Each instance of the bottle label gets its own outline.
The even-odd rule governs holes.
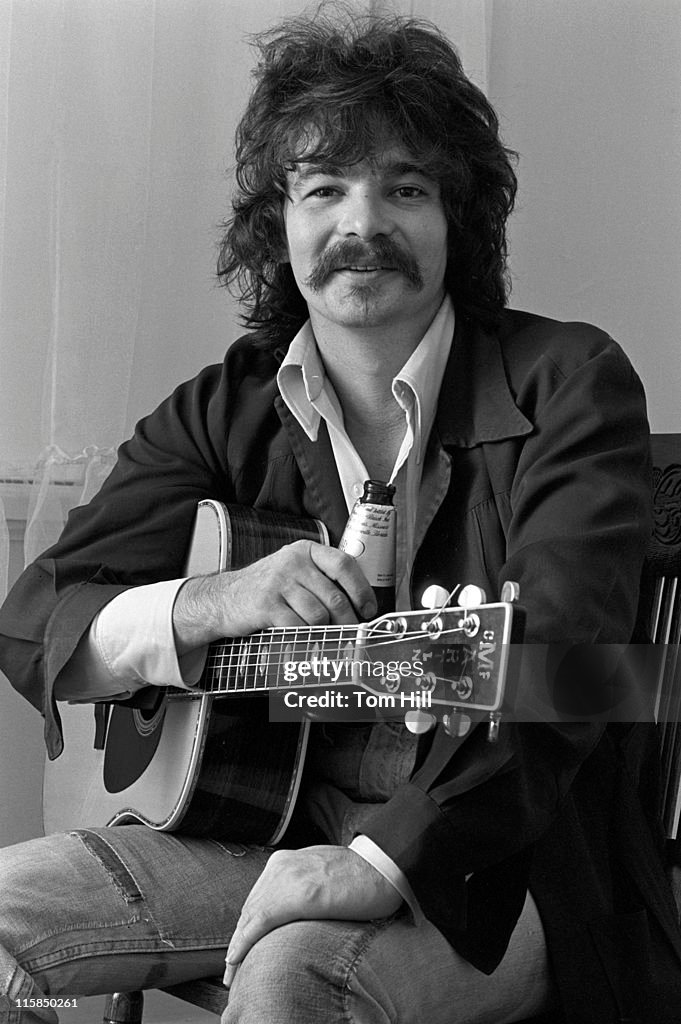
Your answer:
[[[345,530],[338,548],[356,558],[369,583],[374,587],[395,587],[395,510],[394,506],[357,502],[352,510]]]

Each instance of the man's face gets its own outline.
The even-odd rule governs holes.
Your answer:
[[[343,167],[333,167],[301,161],[289,175],[288,196],[284,204],[284,220],[290,265],[299,288],[308,305],[313,327],[318,328],[325,322],[349,328],[375,328],[400,324],[401,329],[413,328],[419,338],[425,331],[444,297],[444,278],[447,259],[447,224],[438,184],[420,171],[412,156],[397,144],[387,149],[380,158]]]

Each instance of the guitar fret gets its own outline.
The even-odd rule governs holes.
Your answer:
[[[251,676],[251,689],[258,690],[263,689],[263,660],[265,656],[263,652],[266,645],[265,634],[259,633],[252,636],[251,641],[251,648],[249,656],[249,668]]]
[[[257,661],[258,639],[258,633],[248,638],[245,671],[246,678],[245,680],[246,688],[250,690],[257,690]]]
[[[228,643],[214,644],[209,658],[209,662],[211,666],[211,691],[218,692],[225,686],[223,681],[227,674],[225,667],[225,663],[228,657]]]
[[[255,688],[254,655],[254,645],[256,638],[250,635],[246,643],[243,668],[244,678],[244,688],[247,690]]]
[[[283,648],[283,656],[282,663],[290,662],[294,661],[293,655],[294,651],[292,645],[286,638],[286,630],[284,633],[282,640],[282,645],[286,644]],[[286,682],[284,678],[284,686]]]
[[[243,691],[246,692],[253,688],[252,653],[254,640],[253,636],[249,636],[245,639],[240,668],[241,670]]]
[[[235,683],[238,688],[239,692],[243,692],[245,689],[244,667],[245,663],[246,651],[250,638],[243,637],[239,639],[238,650],[235,661]]]
[[[265,643],[264,636],[261,632],[255,636],[253,664],[252,666],[253,682],[253,687],[256,691],[262,689],[263,682],[262,677],[262,665],[264,656],[263,651]]]
[[[239,639],[233,639],[229,645],[225,669],[226,675],[227,688],[230,692],[235,689],[236,679],[235,665],[238,655]]]
[[[247,690],[247,665],[248,651],[250,644],[250,637],[248,638],[242,638],[240,645],[240,651],[237,668],[241,691]]]
[[[258,670],[261,684],[267,684],[268,676],[270,649],[269,641],[265,639],[265,635],[261,635],[259,643]]]
[[[313,666],[316,667],[320,654],[320,646],[315,636],[314,640],[311,632],[308,632],[306,651],[306,661]],[[305,679],[306,685],[313,686],[318,682],[318,677],[314,674],[312,674]],[[326,635],[326,628],[323,633]]]
[[[216,645],[210,651],[208,660],[208,664],[210,671],[207,688],[211,692],[220,689],[221,679],[224,669],[224,656]]]
[[[276,688],[278,684],[279,667],[281,659],[280,654],[281,644],[279,638],[280,629],[273,629],[270,633],[268,645],[268,654],[266,680],[266,685],[270,688]]]

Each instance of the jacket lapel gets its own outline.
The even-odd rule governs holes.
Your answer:
[[[439,399],[436,421],[442,445],[469,448],[484,443],[497,441],[531,432],[533,426],[516,405],[508,383],[498,335],[488,333],[458,318],[451,353],[445,371]]]
[[[286,432],[295,458],[304,480],[311,506],[307,510],[310,515],[322,520],[329,532],[331,544],[337,546],[346,524],[348,513],[326,425],[322,420],[316,441],[311,441],[281,397],[277,396],[274,403],[279,417]]]

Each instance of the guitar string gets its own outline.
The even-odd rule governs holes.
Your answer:
[[[254,662],[260,661],[262,648],[271,649],[281,648],[282,652],[295,651],[308,653],[321,642],[327,649],[334,646],[334,640],[338,650],[349,647],[363,650],[417,643],[423,640],[439,641],[441,637],[448,637],[455,633],[464,632],[461,628],[451,628],[436,635],[425,631],[414,632],[407,635],[368,638],[348,637],[343,645],[343,635],[340,631],[333,638],[320,627],[320,635],[315,635],[311,632],[307,638],[290,637],[283,633],[279,636],[276,631],[261,633],[242,638],[232,638],[214,642],[208,655],[207,664],[234,658],[243,659],[245,650],[249,650],[248,659],[255,649]]]
[[[348,643],[369,643],[373,646],[393,645],[419,639],[438,638],[442,636],[464,631],[464,627],[450,627],[439,632],[436,636],[433,632],[422,629],[400,634],[373,633],[366,636],[358,635],[358,626],[279,627],[242,637],[227,638],[213,642],[212,646],[222,647],[259,642],[267,642],[268,638],[289,644],[309,644],[310,639],[318,635],[326,642],[331,632],[331,639],[341,639],[346,634]],[[307,638],[297,639],[301,630],[306,632]],[[295,631],[289,639],[287,630]]]
[[[360,671],[357,677],[352,675],[350,670],[353,663],[348,663],[349,675],[341,674],[331,682],[320,677],[306,678],[298,678],[288,683],[277,678],[271,680],[266,669],[261,680],[254,677],[244,679],[232,678],[225,679],[222,672],[218,679],[209,679],[193,688],[185,690],[181,689],[177,692],[189,697],[204,693],[221,694],[276,691],[292,688],[323,688],[332,685],[360,685],[370,689],[369,680],[375,680],[377,686],[382,677],[374,673],[367,678]],[[423,684],[419,685],[420,690],[426,689],[433,692],[438,684],[453,684],[452,675],[443,675],[430,671],[423,676],[419,675],[402,677],[402,689],[407,681],[411,682],[423,679]],[[458,667],[457,680],[461,681],[474,658],[469,657]],[[209,670],[205,675],[212,675]]]
[[[245,638],[241,642],[237,639],[216,643],[222,648],[217,651],[213,650],[209,652],[206,664],[213,666],[222,665],[229,660],[248,665],[259,665],[264,657],[273,656],[276,661],[294,660],[293,656],[310,655],[340,661],[349,659],[340,657],[334,658],[327,653],[321,655],[313,649],[318,645],[316,639],[289,639],[285,637],[271,637],[267,634],[254,640]],[[433,640],[432,634],[422,632],[413,634],[408,637],[395,637],[378,640],[362,641],[348,639],[345,644],[339,643],[335,648],[339,654],[348,646],[361,652],[366,649],[374,650],[412,643],[417,644],[423,640]],[[438,634],[437,640],[462,630],[451,629]],[[322,640],[324,648],[334,647],[327,634]]]

